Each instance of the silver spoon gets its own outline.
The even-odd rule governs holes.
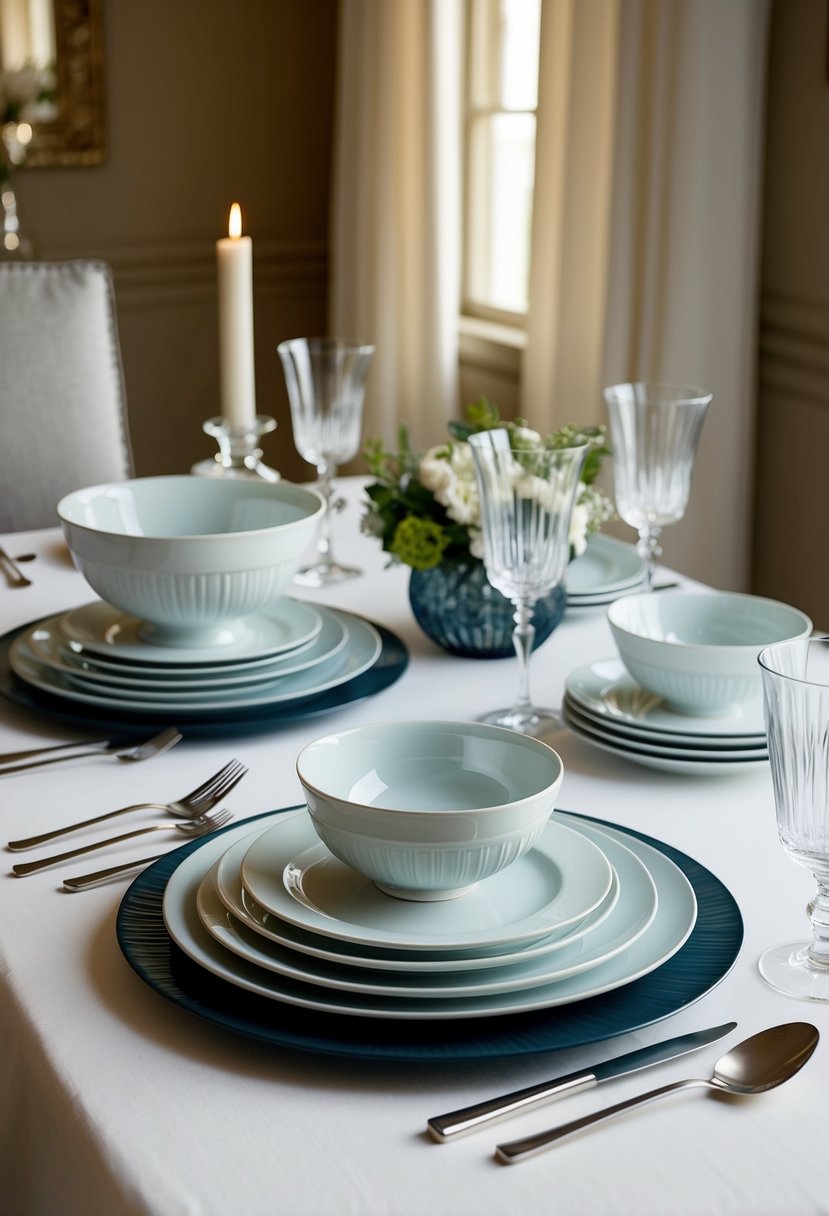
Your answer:
[[[788,1023],[769,1028],[736,1045],[716,1063],[711,1079],[691,1079],[675,1082],[647,1092],[584,1117],[531,1136],[498,1145],[495,1151],[496,1159],[505,1164],[511,1164],[530,1156],[570,1135],[594,1124],[661,1097],[691,1087],[702,1086],[721,1092],[737,1095],[755,1094],[774,1088],[791,1078],[810,1058],[818,1043],[819,1033],[813,1025],[806,1023]]]

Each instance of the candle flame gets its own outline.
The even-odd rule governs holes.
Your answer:
[[[240,205],[234,202],[231,207],[229,215],[228,232],[229,237],[233,239],[239,239],[242,234],[242,222]]]

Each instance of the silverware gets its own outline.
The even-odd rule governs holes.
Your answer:
[[[717,1040],[735,1029],[737,1022],[730,1022],[708,1029],[676,1037],[619,1056],[587,1069],[583,1069],[427,1120],[427,1127],[432,1138],[443,1143],[496,1121],[554,1099],[589,1089],[601,1083],[684,1055]]]
[[[81,876],[63,879],[63,886],[69,890],[81,890],[132,870],[143,867],[159,860],[167,854],[161,854],[142,858],[119,864]],[[216,813],[202,834],[209,834],[221,827],[233,816],[227,810]]]
[[[194,820],[189,820],[181,823],[154,825],[125,833],[44,858],[33,862],[17,863],[11,868],[16,876],[25,876],[72,858],[133,838],[159,831],[177,831],[185,836],[198,837],[220,826],[230,818],[230,812],[225,810],[212,815],[208,814]]]
[[[159,734],[139,745],[125,746],[123,742],[103,741],[96,741],[89,744],[79,743],[67,743],[0,755],[0,762],[6,766],[0,769],[0,776],[27,771],[30,769],[85,757],[100,755],[114,755],[118,760],[127,762],[142,761],[163,753],[182,740],[182,735],[174,728],[167,728]],[[31,756],[50,752],[63,751],[80,747],[86,749],[69,755],[34,761],[27,764],[11,764],[12,761],[26,759]]]
[[[20,851],[45,843],[61,836],[133,811],[143,809],[157,809],[184,818],[199,818],[211,809],[235,787],[249,770],[237,760],[232,760],[200,786],[179,800],[167,803],[151,802],[134,804],[82,821],[27,838],[8,842],[8,848],[13,851]]]
[[[9,585],[13,587],[23,587],[32,586],[31,581],[23,573],[15,561],[0,546],[0,560],[6,568],[6,575]]]
[[[674,1092],[699,1086],[734,1095],[756,1094],[777,1087],[795,1075],[811,1056],[819,1041],[819,1033],[813,1025],[806,1023],[790,1023],[769,1028],[736,1045],[716,1063],[711,1078],[684,1080],[665,1085],[561,1126],[524,1138],[498,1145],[495,1151],[496,1159],[505,1164],[515,1163],[568,1136],[601,1121]]]

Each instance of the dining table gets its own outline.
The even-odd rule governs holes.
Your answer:
[[[64,889],[65,876],[190,846],[173,832],[153,834],[22,877],[11,874],[12,852],[0,883],[0,1213],[4,1216],[260,1216],[500,1216],[554,1212],[559,1216],[811,1216],[829,1212],[829,1157],[825,1147],[829,1060],[829,1007],[791,998],[769,987],[758,971],[758,956],[771,945],[806,937],[813,877],[786,856],[778,837],[769,763],[718,774],[662,771],[595,747],[563,724],[549,740],[565,766],[555,810],[614,824],[662,844],[719,884],[738,911],[738,941],[720,975],[691,996],[667,999],[597,1033],[586,1002],[566,1010],[570,1039],[555,1045],[560,1008],[430,1024],[317,1013],[270,1002],[274,1032],[248,1033],[233,1017],[233,990],[219,1018],[149,981],[124,953],[118,913],[124,899],[152,870],[137,869],[81,891]],[[142,764],[97,755],[0,777],[0,819],[4,843],[134,803],[177,799],[233,758],[249,771],[223,802],[238,823],[304,802],[295,759],[318,736],[367,723],[412,719],[469,720],[510,701],[518,684],[515,658],[477,659],[449,655],[420,631],[409,604],[409,568],[391,564],[375,538],[361,530],[365,479],[345,476],[336,484],[345,504],[333,521],[337,557],[362,569],[362,576],[323,588],[291,587],[292,597],[360,615],[391,632],[407,655],[394,680],[374,693],[315,714],[288,715],[187,734],[176,747]],[[779,1090],[735,1098],[690,1089],[586,1131],[510,1168],[494,1159],[495,1144],[553,1126],[677,1079],[709,1077],[722,1052],[766,1027],[789,1022],[811,1022],[824,1037],[808,1064]],[[451,1142],[439,1145],[427,1133],[428,1118],[680,1035],[732,1021],[736,1029],[692,1054],[545,1104]],[[0,537],[9,556],[36,555],[25,567],[30,586],[0,585],[0,635],[95,599],[56,528]],[[531,660],[532,691],[539,703],[559,707],[569,671],[616,653],[603,605],[570,609]],[[0,753],[108,735],[81,715],[26,699],[6,671],[0,701]],[[680,574],[660,568],[655,579],[701,588]],[[130,825],[164,822],[163,816],[139,811]],[[717,948],[717,921],[708,927],[710,950]]]

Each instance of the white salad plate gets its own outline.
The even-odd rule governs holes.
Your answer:
[[[570,700],[593,717],[615,722],[648,732],[652,731],[683,736],[699,736],[703,739],[728,739],[738,743],[764,743],[766,738],[762,702],[753,700],[736,707],[728,714],[714,717],[683,714],[668,708],[661,697],[642,688],[630,675],[619,658],[606,658],[578,668],[569,674],[565,683],[566,693]]]
[[[426,1020],[494,1017],[571,1004],[622,987],[657,969],[679,950],[695,927],[697,908],[693,889],[683,874],[663,853],[615,828],[590,829],[625,845],[643,862],[656,887],[658,912],[642,935],[613,958],[580,973],[526,990],[456,997],[418,999],[379,994],[352,993],[297,981],[250,963],[224,948],[204,927],[197,911],[198,890],[206,874],[236,837],[236,830],[227,831],[186,856],[168,880],[163,901],[164,924],[176,945],[200,967],[235,986],[273,1000],[318,1011],[365,1017]],[[248,828],[241,822],[237,834],[244,835]],[[463,900],[453,900],[450,905],[456,909]]]
[[[228,642],[217,641],[208,646],[189,647],[162,645],[153,642],[146,623],[102,601],[95,601],[64,614],[59,619],[59,627],[68,643],[74,643],[94,653],[126,661],[180,665],[187,663],[202,665],[239,659],[248,660],[273,656],[294,648],[316,637],[322,626],[321,616],[314,605],[283,596],[269,611],[245,618],[243,630],[235,622],[234,631],[228,630]]]
[[[583,554],[573,560],[568,566],[565,581],[568,597],[578,600],[585,598],[596,599],[642,583],[647,573],[646,564],[633,547],[613,538],[599,534],[590,539]]]
[[[257,903],[286,922],[325,937],[362,944],[412,950],[460,950],[477,947],[496,948],[540,938],[583,919],[601,904],[610,891],[613,875],[611,865],[599,846],[553,817],[533,847],[510,866],[482,882],[460,899],[424,902],[400,900],[380,892],[373,882],[334,857],[318,838],[306,810],[282,817],[251,844],[239,868],[243,885]]]
[[[589,744],[612,755],[626,759],[643,766],[670,773],[700,776],[725,776],[757,771],[760,765],[767,763],[767,756],[761,755],[754,759],[740,760],[724,757],[691,760],[679,752],[672,756],[662,756],[634,750],[628,746],[619,744],[606,738],[598,738],[590,734],[572,719],[565,704],[563,710],[563,719],[571,731]]]
[[[334,659],[325,661],[308,670],[247,689],[217,690],[204,696],[180,694],[177,690],[160,688],[157,694],[147,696],[128,690],[122,694],[112,690],[95,692],[76,687],[71,678],[32,659],[13,644],[9,652],[9,663],[16,675],[26,683],[66,699],[103,707],[161,713],[272,706],[319,694],[345,683],[369,669],[381,654],[382,642],[379,633],[370,623],[349,614],[341,614],[347,631],[347,645]]]
[[[293,980],[341,991],[424,999],[478,996],[533,988],[584,972],[610,959],[635,942],[652,922],[657,910],[656,886],[643,864],[628,851],[622,858],[623,871],[618,874],[619,889],[625,893],[612,917],[588,938],[556,953],[527,960],[518,955],[510,966],[435,974],[355,968],[324,962],[282,947],[252,931],[228,912],[215,890],[215,865],[200,883],[196,906],[204,926],[223,947],[250,963]]]
[[[712,760],[753,761],[768,759],[768,749],[764,747],[708,748],[699,743],[695,748],[685,743],[669,744],[620,738],[583,715],[565,698],[564,706],[569,721],[590,737],[606,741],[633,753],[660,757],[702,761]]]
[[[217,896],[227,911],[250,930],[288,949],[343,966],[407,972],[452,972],[509,966],[515,962],[540,957],[575,944],[599,927],[615,909],[620,897],[620,886],[614,858],[624,870],[625,857],[619,858],[620,845],[612,841],[604,842],[603,849],[614,870],[610,891],[595,911],[576,923],[533,941],[504,946],[495,951],[485,947],[443,951],[390,950],[363,943],[352,943],[324,937],[285,922],[259,905],[242,887],[240,869],[242,859],[259,831],[230,846],[210,872]]]
[[[585,726],[590,726],[605,736],[622,744],[628,742],[649,747],[664,746],[672,750],[699,749],[714,753],[731,752],[742,750],[753,752],[768,751],[766,736],[702,736],[698,734],[681,734],[677,732],[662,732],[654,730],[643,730],[588,711],[565,692],[564,699],[570,711],[584,721]]]
[[[203,694],[207,691],[264,683],[305,670],[335,656],[347,644],[347,632],[344,622],[331,610],[318,608],[322,626],[316,638],[274,658],[259,660],[253,669],[200,668],[196,666],[180,669],[158,667],[149,669],[137,665],[101,668],[65,648],[56,627],[57,618],[32,626],[13,643],[23,655],[69,678],[76,686],[102,692],[112,689],[155,694],[173,689],[180,692]]]

